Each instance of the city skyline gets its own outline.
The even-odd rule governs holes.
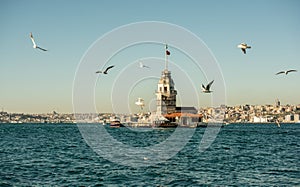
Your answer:
[[[158,1],[146,2],[132,1],[128,2],[108,1],[91,1],[87,2],[69,1],[34,2],[6,1],[1,1],[1,22],[3,26],[1,33],[0,78],[1,88],[0,107],[9,112],[40,113],[46,113],[53,110],[63,113],[73,112],[72,97],[74,78],[83,57],[99,38],[117,28],[137,22],[152,21],[168,23],[180,26],[194,34],[202,40],[211,52],[220,68],[225,83],[226,93],[226,104],[230,106],[248,104],[254,105],[273,104],[277,98],[284,104],[299,105],[300,90],[297,86],[297,81],[300,77],[299,48],[300,37],[298,33],[300,26],[299,1],[255,1],[239,3],[239,1],[218,2],[214,1],[192,1],[188,2]],[[158,80],[164,67],[164,40],[159,44],[142,44],[128,48],[114,56],[109,63],[114,64],[115,68],[106,76],[99,76],[94,73],[102,68],[99,61],[99,67],[90,73],[98,79],[95,86],[96,108],[98,112],[111,112],[112,108],[110,98],[119,99],[117,94],[110,97],[111,93],[102,90],[111,89],[110,84],[124,74],[117,74],[127,67],[124,75],[149,76],[144,82],[148,87],[143,90],[143,84],[127,85],[133,88],[128,99],[130,103],[129,108],[134,111],[139,111],[138,107],[134,107],[134,101],[140,96],[144,98],[147,104],[153,105],[154,94]],[[178,105],[188,106],[193,105],[197,108],[210,106],[211,95],[205,95],[201,93],[201,84],[207,84],[215,75],[196,74],[192,66],[184,66],[189,60],[180,49],[170,45],[170,67],[177,91],[180,96]],[[50,51],[43,52],[33,49],[29,35],[31,31],[34,35],[36,42]],[[242,41],[252,46],[245,56],[237,46]],[[295,69],[299,72],[284,75],[275,75],[278,71]],[[152,69],[139,69],[140,60]],[[184,80],[188,78],[192,79],[192,85],[186,85]],[[191,89],[196,89],[195,94],[189,98],[189,93]],[[213,82],[212,91],[221,83]],[[183,74],[189,74],[185,79]]]

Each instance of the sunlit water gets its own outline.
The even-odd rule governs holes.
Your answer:
[[[267,186],[300,186],[300,125],[284,124],[279,128],[274,124],[234,124],[222,128],[216,139],[208,149],[200,154],[199,149],[199,144],[205,128],[197,129],[185,147],[173,157],[166,161],[159,164],[136,168],[125,166],[106,160],[93,151],[85,142],[76,124],[0,124],[0,155],[1,159],[0,170],[0,186],[76,186],[119,185],[128,186],[132,185],[143,186],[197,186],[202,185],[225,186],[231,185],[240,186],[254,185]],[[125,128],[113,128],[105,127],[108,132],[117,140],[131,146],[138,147],[144,147],[154,145],[163,141],[174,133],[174,129],[164,129],[132,130]]]

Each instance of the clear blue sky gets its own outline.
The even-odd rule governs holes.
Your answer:
[[[226,86],[227,98],[227,105],[260,104],[273,104],[277,98],[284,104],[300,104],[300,90],[299,86],[300,74],[300,34],[300,2],[296,0],[281,1],[277,0],[229,1],[203,1],[199,0],[183,1],[159,0],[149,1],[132,0],[126,1],[105,0],[101,1],[75,1],[71,0],[59,1],[39,1],[1,0],[0,5],[0,21],[1,25],[0,38],[0,107],[9,112],[40,113],[55,111],[62,112],[72,112],[72,90],[74,77],[78,66],[85,53],[94,42],[106,33],[120,26],[132,23],[146,21],[160,21],[178,25],[190,31],[203,40],[216,59],[222,72]],[[96,90],[97,112],[111,112],[108,95],[101,90],[110,89],[108,84],[100,84]],[[150,102],[156,87],[156,79],[146,81],[150,85],[146,90],[137,86],[133,88],[145,92],[133,91],[132,96],[129,100],[133,102],[139,94]],[[179,104],[200,107],[209,106],[210,95],[198,95],[199,102],[187,101]],[[29,35],[32,31],[39,46],[49,49],[48,52],[33,50]],[[245,42],[252,46],[245,56],[236,46],[241,42]],[[298,72],[287,76],[274,76],[277,71],[291,69],[298,69]],[[178,91],[189,89],[180,83],[174,69],[173,77]],[[200,94],[200,85],[208,82],[199,74],[199,80],[195,80]],[[124,63],[133,63],[132,73],[140,70],[133,65],[141,56]],[[170,58],[175,64],[182,59],[177,59],[173,49]],[[161,69],[151,69],[156,71],[155,75],[160,76]],[[165,58],[160,53],[155,56]],[[150,65],[154,66],[155,62],[150,61]],[[156,52],[154,46],[151,55]]]

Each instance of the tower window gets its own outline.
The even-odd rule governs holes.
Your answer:
[[[167,87],[164,87],[164,92],[167,92]]]

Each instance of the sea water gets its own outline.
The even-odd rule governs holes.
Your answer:
[[[176,154],[170,158],[159,163],[141,167],[130,167],[104,158],[93,150],[86,142],[76,124],[0,124],[0,155],[1,159],[0,168],[0,186],[93,186],[102,185],[106,186],[113,185],[120,186],[200,186],[204,185],[223,186],[246,186],[250,185],[269,186],[300,186],[300,124],[281,124],[280,128],[275,124],[231,124],[222,128],[213,142],[205,151],[199,152],[200,142],[206,128],[194,129],[193,134],[184,147]],[[104,127],[106,131],[117,141],[132,147],[146,147],[156,145],[166,140],[174,133],[176,129],[145,129],[115,128]],[[151,161],[151,158],[144,158],[144,162]]]

